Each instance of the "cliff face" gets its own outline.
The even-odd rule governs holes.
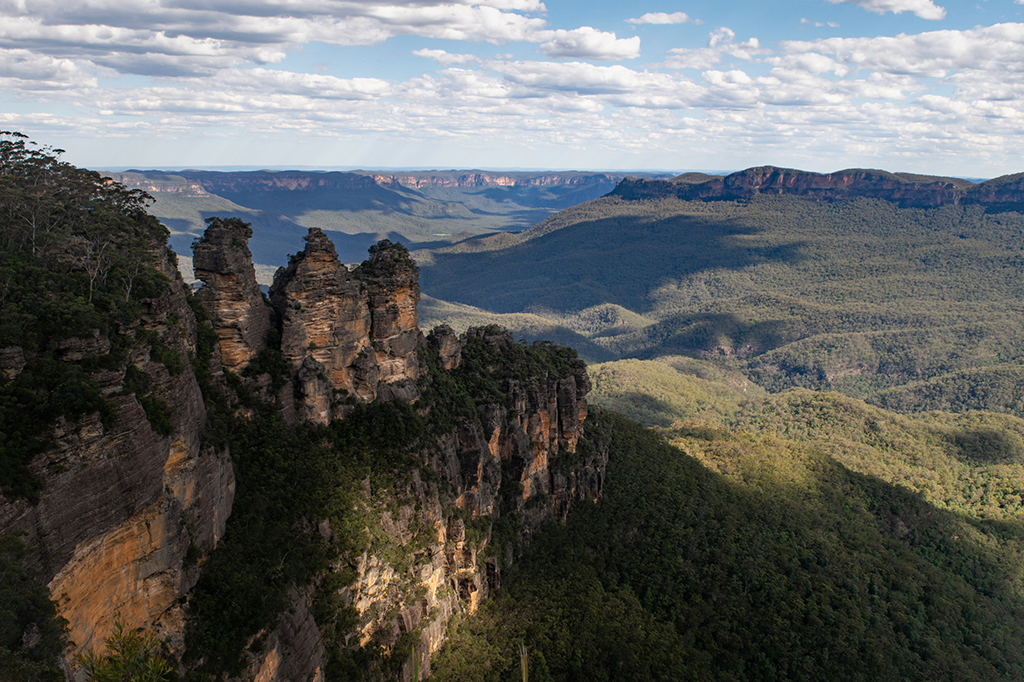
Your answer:
[[[331,651],[366,651],[374,661],[364,674],[411,678],[415,669],[429,675],[431,655],[443,645],[449,620],[460,611],[472,611],[500,584],[501,570],[513,560],[532,529],[547,519],[563,519],[574,502],[599,499],[608,453],[579,447],[590,385],[584,365],[567,348],[517,345],[509,332],[496,328],[472,329],[460,337],[447,327],[438,328],[425,340],[417,327],[418,272],[404,248],[383,241],[374,247],[368,260],[351,271],[338,261],[333,244],[320,229],[310,229],[304,250],[276,274],[270,297],[280,319],[280,349],[291,383],[282,393],[295,400],[297,419],[323,425],[336,418],[354,419],[355,405],[381,399],[413,404],[423,428],[433,434],[425,444],[402,443],[420,463],[381,486],[381,478],[368,477],[352,511],[365,522],[369,545],[356,554],[340,554],[315,585],[297,588],[289,594],[290,606],[278,625],[255,635],[244,657],[242,680],[321,680]],[[336,584],[333,574],[352,576],[325,598],[352,611],[354,622],[342,627],[313,604],[326,586]],[[215,327],[231,317],[216,308],[240,300],[217,292],[224,278],[210,278],[206,295]],[[513,541],[492,539],[492,524],[509,516],[518,530]],[[328,542],[335,532],[328,521],[306,520]],[[396,668],[385,661],[408,646],[413,653]],[[205,239],[219,250],[231,249],[231,239]],[[229,269],[232,273],[243,269],[244,252]]]
[[[292,368],[292,379],[297,387],[298,411],[303,419],[324,424],[336,417],[344,417],[357,402],[368,402],[378,398],[400,397],[407,400],[415,396],[411,384],[418,376],[417,342],[418,334],[416,306],[420,297],[415,267],[402,247],[377,250],[362,271],[351,272],[339,262],[334,246],[321,230],[311,227],[305,248],[287,267],[278,271],[270,296],[282,319],[281,352]]]
[[[322,679],[326,653],[334,648],[388,657],[405,656],[388,664],[382,659],[362,671],[365,678],[422,679],[431,673],[431,657],[445,642],[449,622],[456,613],[473,611],[500,586],[502,572],[514,559],[534,528],[549,519],[564,519],[572,504],[600,499],[608,452],[581,441],[589,383],[584,366],[554,347],[527,348],[514,342],[509,332],[495,328],[471,329],[460,338],[444,327],[431,335],[425,353],[436,352],[437,363],[422,374],[425,393],[417,408],[429,421],[433,412],[446,409],[461,386],[476,398],[473,413],[465,412],[448,428],[436,432],[436,444],[416,454],[421,465],[382,487],[374,477],[366,478],[355,506],[359,516],[375,519],[366,527],[373,539],[359,554],[338,556],[331,573],[355,575],[330,597],[351,610],[355,621],[326,642],[324,632],[338,625],[309,618],[309,598],[293,592],[288,615],[277,629],[262,636],[269,644],[259,653],[249,652],[244,679],[277,680]],[[513,520],[517,537],[499,539],[492,528],[502,518]],[[498,383],[481,394],[479,381],[493,379]],[[329,538],[333,530],[323,522],[316,532]],[[446,393],[432,393],[442,383]],[[323,576],[322,585],[334,582]]]
[[[72,648],[68,657],[91,647],[101,651],[118,613],[130,628],[154,629],[175,650],[181,650],[182,602],[199,578],[199,565],[217,544],[231,510],[234,491],[233,469],[227,455],[201,449],[200,438],[207,416],[195,377],[187,368],[187,354],[196,348],[196,323],[175,268],[164,261],[163,272],[174,280],[164,296],[146,301],[139,328],[125,331],[134,338],[126,363],[117,370],[100,370],[92,374],[115,414],[105,427],[97,413],[74,422],[63,419],[52,427],[53,447],[32,460],[30,467],[44,482],[39,502],[34,506],[23,500],[0,499],[0,533],[21,532],[48,584],[61,616],[69,620]],[[140,401],[141,396],[125,387],[128,368],[151,377],[150,395],[173,406],[166,434],[154,430]],[[110,339],[99,338],[65,340],[63,361],[70,362],[104,354],[110,349]],[[181,361],[169,367],[155,357],[154,343],[168,350]]]
[[[502,387],[508,397],[508,405],[490,404],[480,408],[481,421],[462,425],[454,435],[454,448],[460,464],[458,506],[472,517],[495,514],[499,508],[498,489],[501,484],[514,486],[522,492],[514,496],[516,509],[523,509],[532,498],[545,499],[545,504],[532,507],[530,515],[532,522],[554,517],[563,518],[573,499],[599,499],[603,466],[589,461],[568,471],[554,466],[560,454],[574,455],[587,413],[586,396],[591,387],[585,367],[581,365],[565,377],[557,377],[547,371],[525,379],[508,378]],[[473,328],[462,338],[461,345],[482,343],[490,347],[499,357],[516,345],[510,331],[492,328]],[[498,473],[493,465],[504,466]]]
[[[223,368],[235,372],[241,371],[266,348],[266,340],[271,324],[269,307],[264,306],[247,242],[252,236],[251,227],[236,219],[223,220],[213,219],[201,240],[193,246],[193,265],[196,277],[206,285],[197,292],[212,317],[212,322],[219,338],[219,359]]]
[[[951,204],[1012,204],[1024,201],[1024,180],[1016,177],[1000,178],[975,185],[966,181],[947,178],[898,174],[875,170],[852,169],[825,174],[766,166],[748,169],[722,177],[703,178],[682,176],[675,181],[626,178],[610,194],[632,200],[672,197],[687,200],[742,199],[761,194],[785,194],[820,200],[841,200],[862,197],[881,199],[912,207],[933,207]]]
[[[540,522],[564,517],[573,502],[600,498],[607,453],[579,446],[589,384],[584,367],[567,348],[516,345],[508,332],[496,328],[474,329],[459,337],[446,327],[436,330],[428,343],[418,329],[416,308],[419,297],[417,268],[403,247],[382,241],[366,262],[351,271],[338,262],[333,245],[320,230],[310,230],[305,250],[277,274],[271,297],[281,324],[279,337],[271,332],[271,314],[255,284],[246,241],[252,233],[238,221],[213,221],[195,252],[205,285],[200,294],[217,341],[203,335],[174,266],[166,259],[159,266],[172,281],[161,296],[145,300],[135,325],[117,328],[128,340],[92,335],[58,342],[59,360],[99,368],[92,373],[114,414],[59,421],[52,427],[53,445],[30,464],[44,484],[38,502],[0,498],[0,533],[22,532],[75,643],[67,657],[91,648],[101,653],[118,617],[130,628],[154,631],[174,655],[183,653],[186,612],[207,559],[223,535],[235,499],[235,473],[228,455],[202,443],[208,419],[226,429],[263,418],[283,440],[309,426],[282,426],[277,412],[320,425],[334,418],[372,419],[390,409],[415,426],[416,439],[390,443],[406,469],[373,469],[352,505],[330,511],[341,524],[366,524],[340,530],[315,512],[289,528],[327,541],[340,531],[366,539],[358,551],[343,550],[307,584],[293,584],[278,620],[250,639],[241,666],[243,680],[321,680],[337,651],[366,653],[365,676],[426,676],[454,613],[473,610],[500,584],[501,575]],[[278,378],[241,372],[264,350],[264,371],[278,352],[285,366],[280,392],[266,390]],[[5,373],[16,377],[28,361],[19,348],[6,348],[0,358]],[[339,445],[324,467],[343,466],[355,456]],[[95,362],[116,346],[128,348],[122,364]],[[492,528],[503,517],[513,530],[499,541]],[[375,402],[364,413],[353,416],[357,404]],[[314,431],[319,443],[331,430]],[[324,599],[341,610],[324,610]]]

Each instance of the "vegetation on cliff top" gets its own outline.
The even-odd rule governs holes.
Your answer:
[[[159,355],[159,341],[129,332],[137,325],[142,301],[162,294],[169,281],[155,266],[165,258],[166,229],[146,213],[147,195],[104,179],[96,172],[81,169],[60,160],[61,150],[37,146],[19,133],[0,132],[0,393],[0,421],[4,426],[0,446],[0,488],[5,496],[36,499],[40,483],[25,465],[48,446],[46,429],[62,416],[73,420],[96,412],[108,426],[112,413],[91,374],[98,370],[119,370],[132,343],[153,341],[155,355]],[[160,428],[160,405],[146,408]]]

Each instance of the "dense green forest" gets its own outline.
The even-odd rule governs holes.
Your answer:
[[[740,430],[712,421],[692,421],[675,429],[676,445],[614,413],[599,411],[588,420],[587,438],[609,441],[613,453],[603,500],[575,510],[565,526],[551,526],[538,536],[498,597],[458,625],[434,666],[434,680],[519,680],[521,647],[525,645],[530,680],[983,680],[1024,678],[1023,568],[1024,530],[1019,519],[1024,460],[1017,419],[1007,445],[996,434],[1003,422],[912,422],[853,401],[798,393],[777,408],[759,410]],[[918,493],[911,484],[914,474],[931,481]]]

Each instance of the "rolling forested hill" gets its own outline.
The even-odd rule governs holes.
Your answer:
[[[984,409],[1024,415],[1024,394],[1019,387],[1024,359],[1024,216],[1014,203],[962,203],[923,207],[865,196],[824,201],[796,195],[762,193],[740,198],[680,199],[678,194],[650,193],[627,198],[617,193],[560,212],[527,232],[474,239],[420,254],[424,292],[441,301],[426,308],[427,317],[457,325],[464,319],[502,321],[528,337],[545,336],[575,345],[590,362],[683,355],[741,372],[757,385],[772,391],[795,387],[835,390],[901,411]],[[487,316],[532,313],[531,318]]]

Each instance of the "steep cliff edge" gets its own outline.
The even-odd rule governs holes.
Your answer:
[[[232,506],[234,479],[230,458],[201,444],[208,413],[188,359],[198,345],[198,327],[166,241],[166,230],[143,212],[146,197],[58,161],[44,153],[34,157],[8,140],[3,142],[7,188],[5,216],[34,212],[36,226],[13,219],[4,223],[0,334],[8,361],[0,385],[4,437],[0,451],[0,535],[19,535],[28,548],[28,559],[69,625],[65,667],[74,668],[74,654],[91,648],[101,650],[118,617],[131,629],[154,629],[173,650],[182,650],[183,603],[199,576],[200,566],[220,539]],[[46,168],[44,183],[35,178],[22,193],[20,162]],[[48,221],[46,233],[33,232],[40,221]]]
[[[417,325],[418,270],[403,246],[383,241],[370,248],[370,259],[350,270],[338,262],[333,245],[321,231],[311,228],[305,250],[279,272],[268,305],[255,283],[245,222],[215,218],[195,247],[195,261],[205,285],[192,297],[177,272],[165,229],[145,213],[148,196],[29,150],[17,136],[13,144],[0,135],[0,152],[49,167],[51,191],[74,200],[65,204],[40,194],[36,177],[3,178],[11,190],[0,198],[8,217],[32,213],[36,222],[12,222],[0,230],[0,410],[5,432],[0,444],[0,559],[6,562],[13,533],[27,546],[26,570],[35,569],[69,628],[63,668],[81,680],[75,654],[103,650],[115,626],[156,633],[182,673],[196,679],[289,680],[423,678],[454,614],[478,608],[540,523],[565,517],[572,503],[600,498],[607,452],[580,438],[589,387],[584,366],[570,349],[544,344],[526,346],[498,328],[475,329],[460,337],[442,327],[425,339]],[[30,619],[1,629],[0,655],[19,657],[36,640]],[[62,674],[50,659],[47,680]]]
[[[516,558],[533,529],[548,519],[563,519],[574,502],[599,499],[608,452],[580,441],[589,387],[585,367],[570,349],[544,344],[525,346],[497,327],[474,329],[459,337],[444,327],[424,339],[416,326],[417,273],[404,248],[385,241],[371,249],[371,257],[352,271],[338,263],[332,243],[320,230],[312,229],[304,251],[279,272],[270,296],[281,318],[281,352],[301,420],[288,428],[282,421],[282,400],[270,404],[259,398],[260,377],[248,371],[250,419],[237,422],[231,448],[243,490],[259,491],[257,499],[242,494],[222,545],[200,583],[190,619],[188,664],[197,676],[228,673],[241,679],[280,680],[425,676],[430,671],[430,657],[445,641],[447,624],[455,613],[474,610],[500,583],[501,572]],[[223,623],[225,584],[249,581],[242,568],[261,589],[261,603],[239,604],[249,587],[232,587],[229,597],[243,613],[238,622]],[[275,530],[267,529],[267,509],[276,509]]]

